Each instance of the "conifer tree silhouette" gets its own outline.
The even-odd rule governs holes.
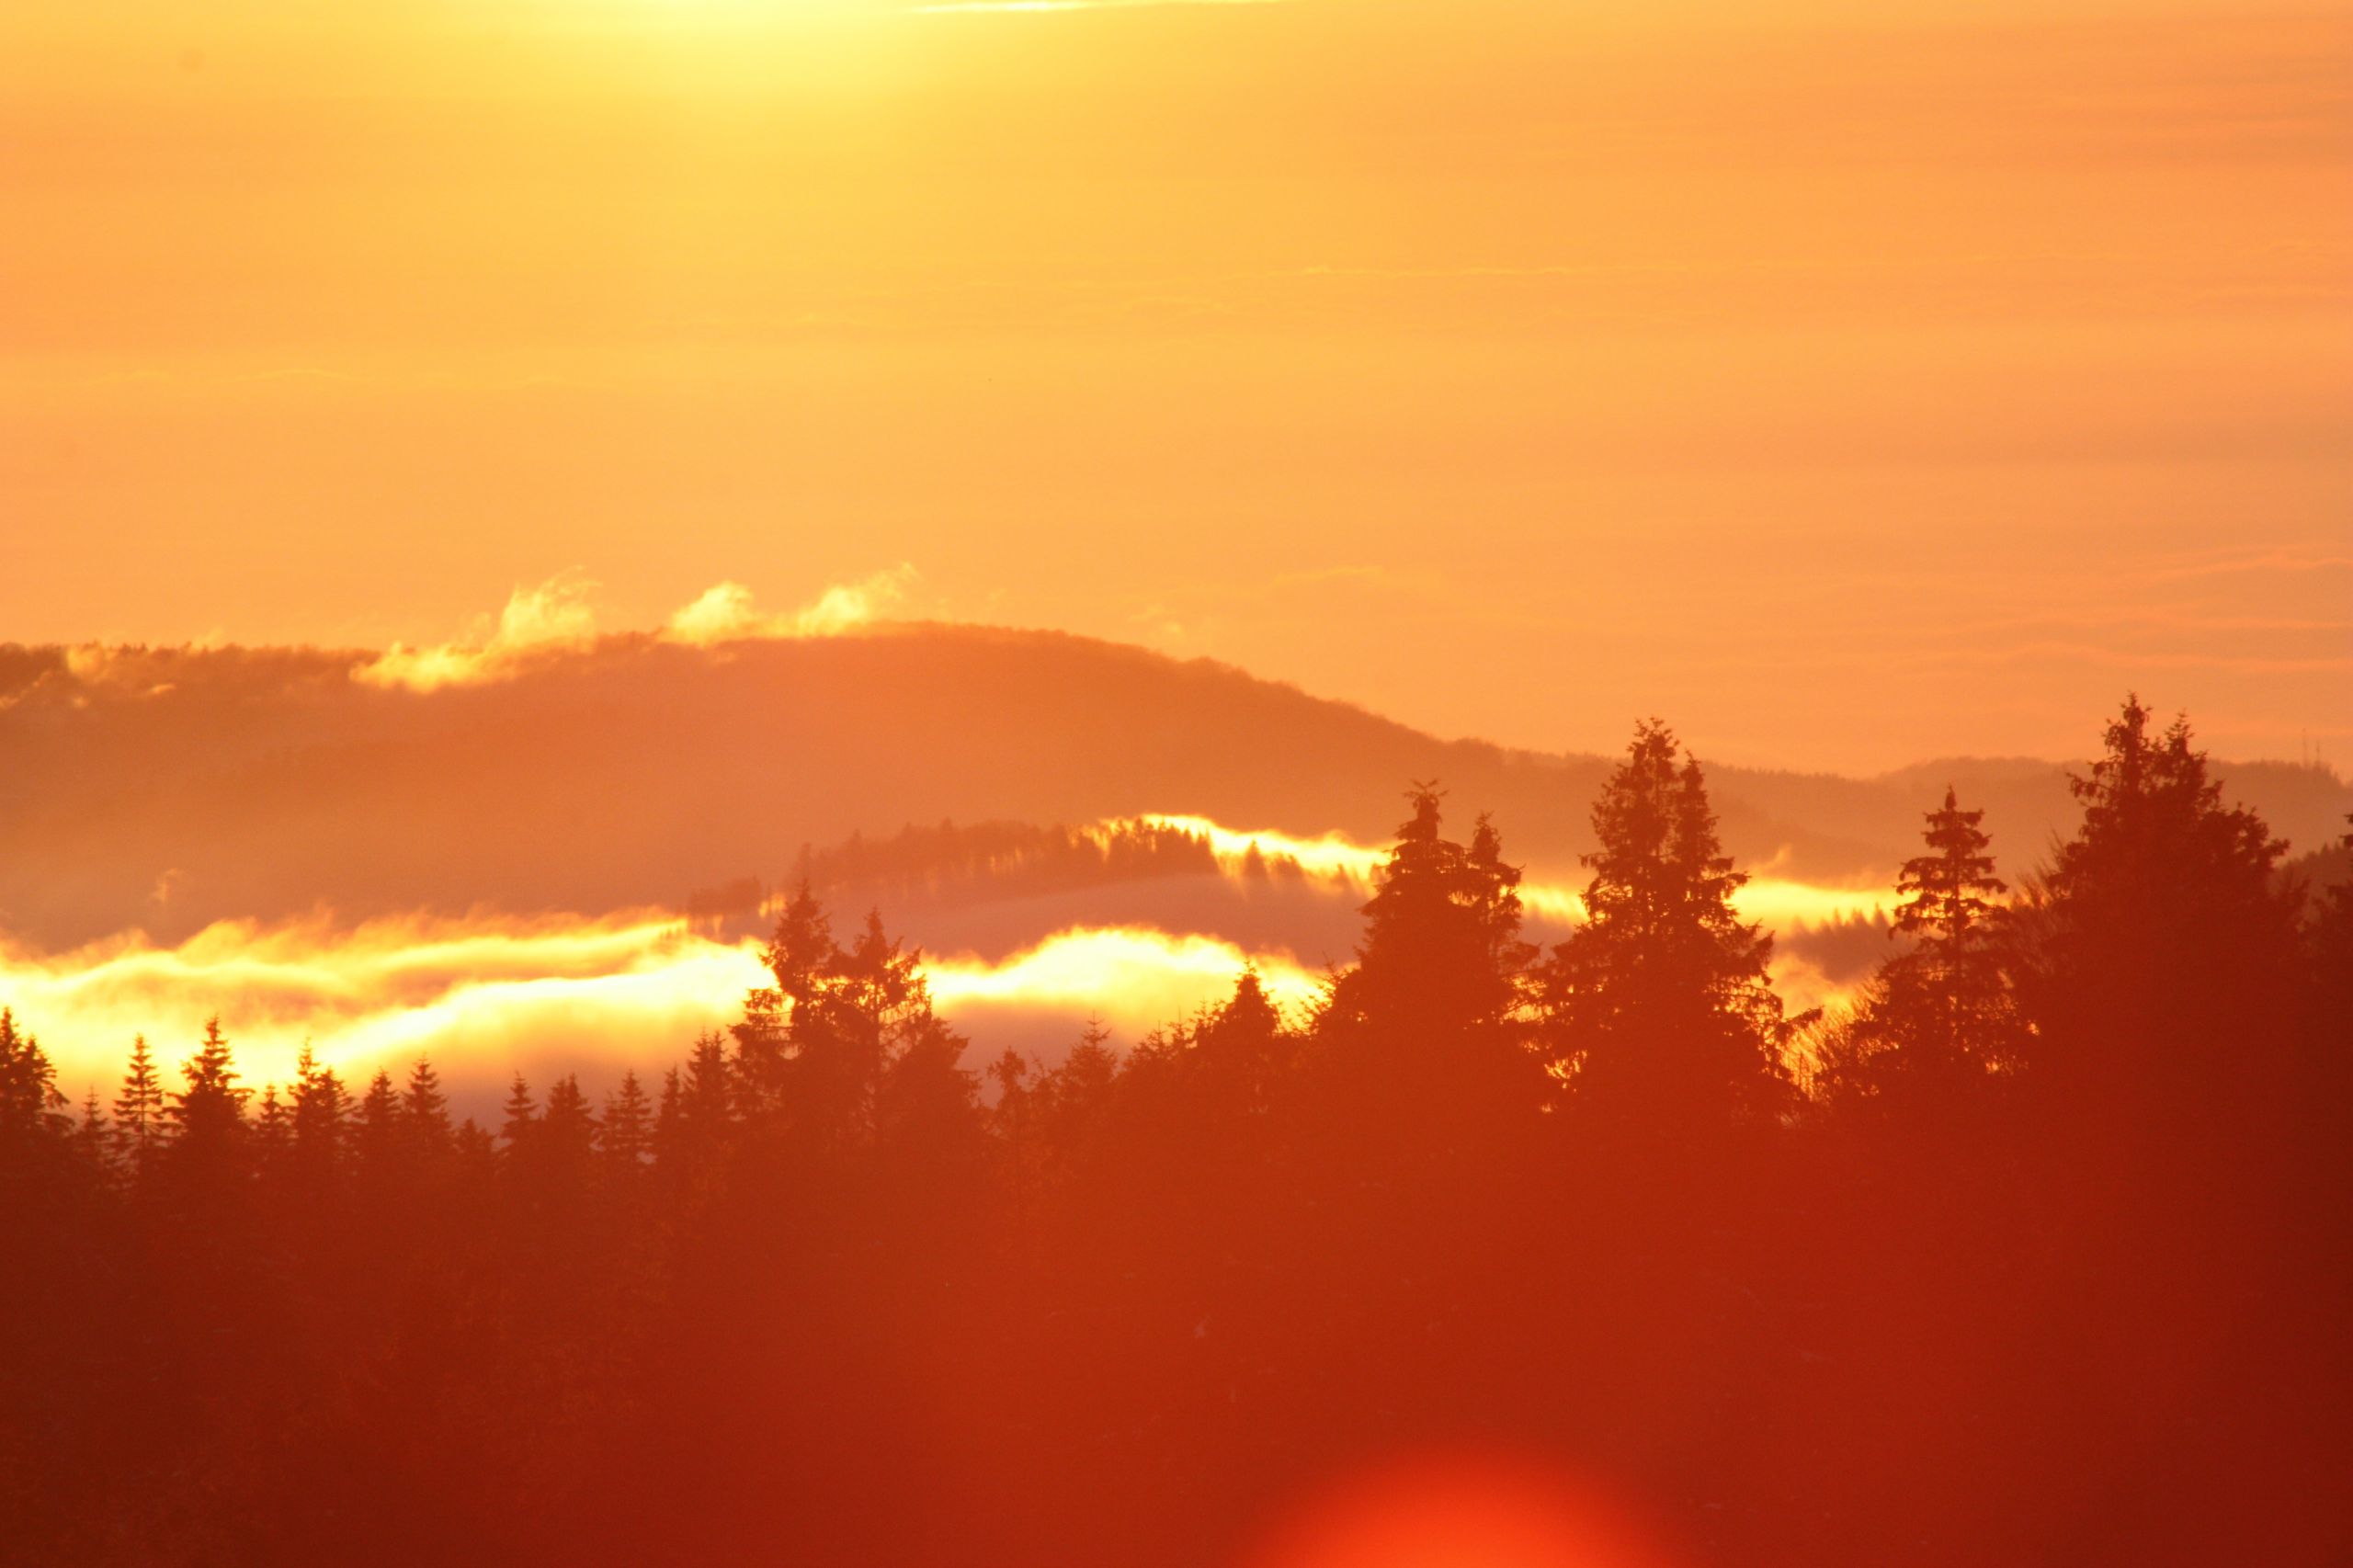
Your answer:
[[[540,1117],[538,1104],[523,1074],[519,1071],[513,1075],[508,1095],[503,1105],[501,1124],[498,1135],[502,1157],[511,1163],[524,1156],[535,1138]]]
[[[1826,1096],[1906,1099],[1915,1110],[1938,1103],[1952,1108],[1992,1072],[2014,1070],[2022,1063],[2027,1037],[2007,971],[2000,925],[2006,885],[1995,874],[1981,811],[1963,811],[1950,787],[1940,808],[1927,813],[1924,836],[1932,852],[1905,861],[1895,891],[1902,900],[1889,935],[1915,944],[1883,962],[1852,1018],[1827,1030],[1817,1050],[1824,1062],[1817,1078]]]
[[[388,1070],[380,1068],[372,1076],[354,1115],[351,1134],[352,1153],[361,1169],[379,1174],[390,1171],[402,1156],[404,1141],[402,1097]]]
[[[2077,834],[2059,846],[2036,906],[2043,930],[2023,997],[2039,1033],[2038,1056],[2080,1102],[2126,1094],[2139,1104],[2135,1114],[2189,1119],[2216,1108],[2212,1095],[2276,1091],[2286,1032],[2281,1012],[2297,968],[2296,893],[2275,875],[2285,846],[2249,808],[2227,805],[2185,720],[2154,733],[2150,711],[2134,696],[2105,730],[2106,754],[2071,784],[2085,811]],[[2234,1042],[2228,1072],[2218,1072],[2213,1049],[2222,1040]]]
[[[54,1069],[32,1035],[19,1025],[12,1010],[0,1007],[0,1147],[26,1154],[65,1128],[66,1119],[62,1113],[68,1103],[56,1088]]]
[[[1783,1054],[1790,1028],[1766,971],[1773,940],[1755,924],[1741,921],[1731,897],[1747,880],[1722,852],[1701,769],[1687,754],[1678,767],[1676,737],[1662,722],[1643,722],[1593,810],[1598,848],[1584,858],[1594,874],[1586,892],[1586,921],[1555,949],[1541,978],[1546,1038],[1557,1068],[1584,1104],[1639,1121],[1707,1121],[1772,1111],[1786,1098]]]
[[[133,1181],[146,1176],[168,1132],[163,1087],[147,1041],[142,1034],[135,1036],[120,1090],[113,1104],[112,1135],[116,1156]]]
[[[403,1096],[401,1121],[404,1135],[418,1157],[427,1161],[438,1159],[450,1151],[454,1138],[448,1108],[448,1100],[437,1072],[428,1059],[421,1058],[414,1064]]]
[[[208,1020],[197,1052],[183,1064],[184,1087],[171,1096],[165,1114],[173,1129],[173,1152],[184,1162],[202,1161],[223,1165],[233,1163],[242,1153],[247,1128],[244,1108],[252,1091],[239,1085],[233,1053],[216,1016]]]
[[[611,1166],[626,1175],[635,1175],[653,1153],[653,1106],[633,1070],[626,1070],[618,1088],[607,1097],[602,1124],[602,1149]]]

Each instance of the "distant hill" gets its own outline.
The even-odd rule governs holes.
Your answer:
[[[168,938],[225,915],[276,917],[325,905],[347,916],[415,908],[606,909],[683,903],[690,890],[786,873],[802,846],[942,822],[1082,823],[1145,812],[1196,812],[1236,826],[1383,840],[1399,817],[1408,779],[1439,778],[1461,813],[1492,810],[1512,853],[1548,875],[1573,878],[1607,756],[1549,756],[1437,737],[1238,670],[1061,634],[919,624],[852,636],[687,648],[629,636],[544,660],[500,682],[419,694],[355,681],[371,653],[307,649],[86,650],[0,647],[0,929],[51,946],[137,926]],[[1920,817],[1949,781],[1984,806],[2008,869],[2036,858],[2073,816],[2062,767],[2050,762],[1951,760],[1867,780],[1723,767],[1711,769],[1727,844],[1745,861],[1814,881],[1884,871],[1911,851]],[[2339,833],[2353,790],[2325,769],[2261,763],[2223,767],[2230,788],[2307,852]],[[2084,715],[2087,752],[2104,715]]]

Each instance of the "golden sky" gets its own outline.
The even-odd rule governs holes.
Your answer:
[[[906,564],[908,612],[1071,630],[1221,658],[1440,731],[1558,748],[1614,750],[1637,714],[1661,712],[1710,757],[1859,770],[1951,752],[2081,755],[2125,686],[2191,714],[2220,754],[2353,756],[2353,10],[2115,3],[1743,5],[1348,0],[927,10],[866,0],[120,0],[0,13],[0,638],[439,642],[524,585],[576,568],[623,621],[649,625],[723,579],[785,604]]]

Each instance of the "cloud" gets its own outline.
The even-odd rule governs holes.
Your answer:
[[[2256,574],[2281,574],[2353,571],[2353,554],[2287,550],[2266,550],[2252,551],[2229,551],[2163,565],[2149,574],[2156,580],[2178,580]]]
[[[871,624],[904,599],[919,575],[910,564],[903,562],[854,582],[830,585],[813,601],[797,611],[776,615],[758,610],[750,589],[733,581],[720,583],[675,613],[660,631],[663,641],[700,647],[748,640],[841,635]]]
[[[471,640],[418,648],[398,642],[353,673],[362,684],[422,692],[489,683],[514,677],[556,655],[587,650],[598,642],[599,629],[592,600],[598,585],[574,570],[535,585],[516,587],[494,626],[479,626]],[[722,581],[672,614],[655,635],[664,642],[702,648],[747,640],[845,635],[870,624],[904,599],[919,574],[904,562],[855,581],[829,585],[811,603],[795,611],[773,615],[757,609],[750,588],[733,581]]]
[[[577,650],[592,645],[597,636],[596,616],[589,600],[597,585],[571,570],[535,586],[517,586],[490,633],[475,642],[412,649],[400,642],[355,672],[355,678],[367,685],[428,692],[448,687],[475,685],[509,677],[551,653]]]
[[[648,1073],[673,1062],[698,1033],[735,1020],[745,991],[766,983],[757,942],[702,935],[664,910],[591,915],[412,915],[347,924],[323,914],[294,921],[222,920],[171,946],[131,931],[68,950],[46,953],[0,937],[0,999],[41,1038],[70,1092],[114,1082],[133,1035],[143,1033],[168,1064],[187,1054],[209,1017],[221,1016],[248,1082],[285,1082],[302,1046],[355,1080],[430,1054],[452,1083],[483,1091],[518,1068],[535,1076],[574,1070],[608,1080],[626,1065]],[[1296,1017],[1318,996],[1323,978],[1274,930],[1247,944],[1211,930],[1168,929],[1191,918],[1162,910],[1142,919],[1081,919],[988,956],[964,949],[927,954],[923,966],[940,1010],[987,1057],[1008,1045],[1050,1051],[1097,1017],[1127,1040],[1224,999],[1246,965]],[[1244,879],[1250,848],[1297,860],[1303,875],[1358,892],[1370,885],[1387,852],[1333,833],[1315,837],[1235,831],[1200,816],[1143,819],[1201,835],[1230,878]],[[1768,868],[1734,897],[1742,915],[1783,930],[1875,914],[1890,901],[1883,889],[1826,887],[1776,879]],[[1552,937],[1583,915],[1574,889],[1539,881],[1522,886],[1534,936]],[[1843,989],[1802,951],[1779,954],[1774,973],[1797,1006],[1834,997]]]
[[[324,915],[292,922],[220,921],[176,946],[157,945],[136,931],[50,956],[0,941],[0,1000],[40,1037],[69,1092],[113,1084],[134,1035],[144,1034],[167,1064],[189,1053],[208,1017],[220,1015],[248,1083],[285,1082],[302,1046],[350,1079],[430,1055],[453,1083],[484,1086],[512,1072],[655,1070],[676,1060],[698,1033],[738,1019],[745,991],[767,983],[756,941],[728,942],[698,935],[661,911],[634,911],[605,916],[408,916],[343,926]],[[1081,1020],[1098,1016],[1129,1039],[1226,997],[1245,964],[1255,966],[1280,1002],[1304,1006],[1319,983],[1285,950],[1250,951],[1216,937],[1136,927],[1072,926],[995,962],[969,953],[928,958],[924,967],[941,1011],[974,1035],[976,1051],[989,1054],[1007,1042],[1074,1038]]]
[[[1344,882],[1358,890],[1369,890],[1390,855],[1387,847],[1361,843],[1336,832],[1308,839],[1273,830],[1240,831],[1199,816],[1152,813],[1134,820],[1207,839],[1222,870],[1231,877],[1241,877],[1250,850],[1297,861],[1308,876]],[[1771,874],[1781,856],[1759,869],[1733,896],[1742,917],[1775,928],[1871,916],[1893,902],[1884,884],[1837,886],[1788,880]],[[1531,918],[1563,927],[1585,919],[1583,892],[1569,884],[1525,879],[1518,889],[1523,908]],[[1100,824],[1107,833],[1121,825],[1116,822]]]

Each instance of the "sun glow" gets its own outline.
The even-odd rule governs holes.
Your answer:
[[[1254,847],[1261,854],[1296,861],[1308,875],[1370,890],[1388,859],[1389,849],[1358,842],[1336,831],[1307,838],[1274,830],[1239,830],[1197,815],[1149,813],[1129,821],[1184,833],[1206,841],[1228,875],[1239,875]],[[1768,871],[1753,873],[1732,899],[1742,917],[1774,928],[1873,916],[1891,903],[1883,880],[1834,886],[1772,876]],[[1586,918],[1584,896],[1575,886],[1554,881],[1525,879],[1518,889],[1523,908],[1531,916],[1556,925],[1573,925]],[[1102,824],[1106,830],[1123,825],[1118,821]]]
[[[635,910],[598,916],[413,915],[340,925],[327,915],[283,923],[222,921],[171,947],[133,932],[53,955],[0,941],[0,999],[41,1037],[69,1088],[110,1083],[133,1034],[146,1034],[165,1062],[176,1062],[213,1015],[222,1016],[250,1082],[284,1082],[305,1043],[325,1062],[355,1076],[430,1053],[456,1079],[509,1067],[665,1065],[698,1033],[735,1020],[745,991],[767,982],[756,940],[726,941],[695,932],[668,911]],[[1041,1022],[1099,1017],[1129,1040],[1224,999],[1245,967],[1255,969],[1273,998],[1298,1016],[1314,1003],[1324,979],[1280,947],[1251,949],[1214,933],[1083,924],[1055,931],[1001,959],[955,951],[926,955],[923,966],[940,1010],[985,1048],[1006,1032],[1036,1036]],[[1226,877],[1244,880],[1251,851],[1296,861],[1304,874],[1355,897],[1373,885],[1388,852],[1333,832],[1314,836],[1233,829],[1203,816],[1160,814],[1126,820],[1188,833],[1208,843]],[[1758,877],[1735,899],[1744,915],[1775,927],[1870,914],[1887,904],[1885,892]],[[1521,888],[1530,915],[1557,927],[1583,918],[1580,894],[1564,885],[1535,880]],[[1774,977],[1797,1006],[1834,999],[1840,989],[1803,961],[1782,956]],[[565,625],[561,605],[542,616],[540,624]]]
[[[157,946],[135,932],[51,956],[0,943],[0,1000],[40,1037],[70,1091],[111,1085],[133,1035],[146,1035],[163,1062],[176,1064],[212,1016],[221,1016],[249,1083],[285,1082],[302,1046],[348,1077],[431,1055],[454,1082],[521,1069],[655,1069],[676,1058],[698,1033],[738,1019],[745,992],[768,982],[755,941],[729,943],[697,935],[663,912],[639,911],[605,917],[407,917],[339,926],[325,918],[271,925],[238,920],[212,925],[177,946]],[[1313,998],[1318,982],[1284,951],[1252,952],[1213,937],[1130,927],[1070,927],[995,962],[970,953],[927,957],[923,967],[941,1010],[983,1037],[1014,1022],[1100,1017],[1130,1039],[1224,998],[1245,966],[1255,967],[1279,1002],[1299,1007]]]

